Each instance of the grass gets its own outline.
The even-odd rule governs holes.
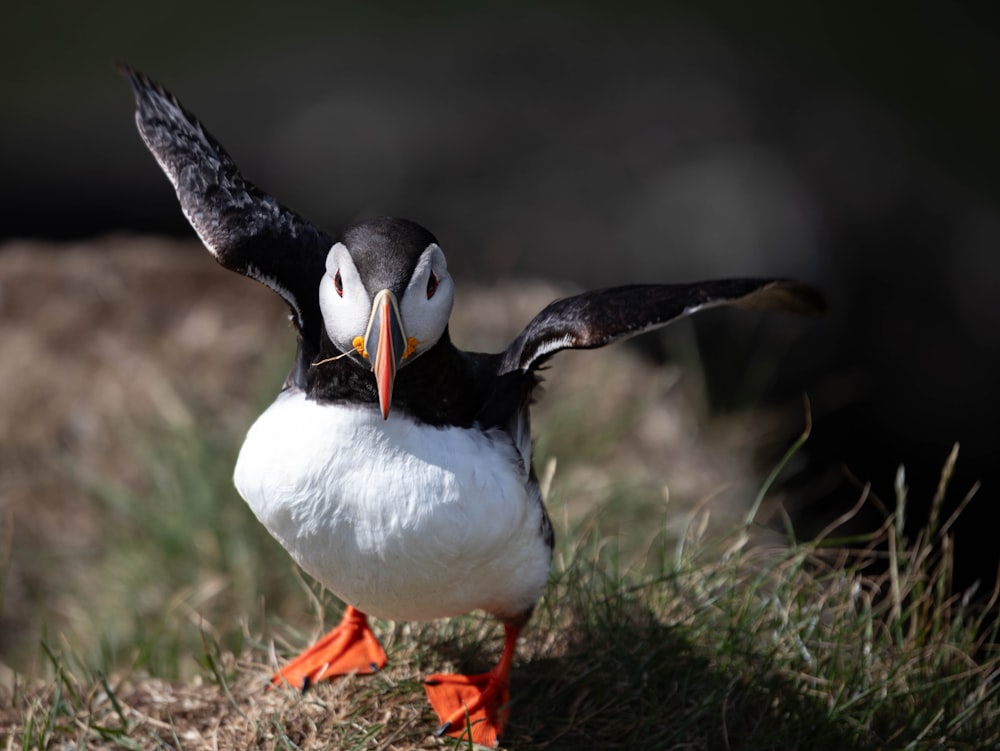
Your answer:
[[[883,526],[866,536],[838,539],[836,525],[808,544],[763,545],[755,541],[755,514],[775,479],[766,480],[745,521],[724,535],[710,532],[705,511],[688,512],[677,536],[677,518],[663,519],[640,554],[605,531],[599,510],[562,524],[552,581],[520,646],[513,679],[513,706],[505,742],[509,748],[794,749],[908,749],[1000,747],[996,592],[985,604],[951,591],[952,520],[939,517],[957,451],[946,461],[928,526],[912,541],[901,534],[909,492],[902,471]],[[0,689],[0,749],[181,749],[242,748],[278,749],[463,748],[458,742],[430,738],[435,723],[418,679],[433,670],[485,670],[499,654],[502,632],[489,618],[477,615],[430,623],[376,623],[391,663],[381,675],[327,682],[304,694],[263,688],[275,665],[319,634],[335,619],[338,606],[299,573],[235,495],[229,478],[239,437],[194,423],[143,431],[135,446],[146,472],[141,488],[83,478],[106,516],[107,540],[98,563],[78,572],[72,588],[81,593],[69,627],[43,635],[34,668],[5,676]],[[566,489],[557,470],[548,493],[555,521],[566,518]],[[615,480],[606,503],[620,509],[629,482]],[[859,503],[879,503],[862,491]]]

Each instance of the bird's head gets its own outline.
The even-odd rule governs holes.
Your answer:
[[[335,346],[358,364],[373,371],[383,417],[387,420],[397,372],[432,347],[446,330],[454,298],[454,286],[444,255],[432,234],[414,222],[392,218],[378,218],[364,221],[347,229],[329,251],[325,273],[319,287],[319,299],[326,332]]]

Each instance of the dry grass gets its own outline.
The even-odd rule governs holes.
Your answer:
[[[520,649],[514,673],[514,704],[506,741],[508,748],[882,749],[991,748],[1000,743],[995,624],[941,588],[948,564],[939,545],[898,548],[896,561],[885,574],[867,575],[865,562],[896,528],[890,523],[856,552],[812,546],[774,549],[751,545],[743,532],[714,543],[702,537],[695,518],[684,547],[663,547],[655,576],[648,566],[619,569],[612,541],[598,534],[561,548],[551,586]],[[379,624],[391,666],[378,676],[337,679],[307,693],[268,691],[263,685],[277,661],[273,646],[245,628],[238,653],[222,650],[212,636],[201,631],[197,674],[183,681],[169,681],[140,672],[104,674],[78,665],[68,651],[47,650],[53,677],[0,691],[0,733],[8,734],[10,748],[263,748],[395,749],[456,747],[456,742],[429,737],[434,721],[417,680],[432,669],[483,669],[499,650],[499,630],[488,619],[473,616],[427,624]],[[283,624],[269,626],[301,647],[322,629],[318,621],[312,634],[298,633]]]

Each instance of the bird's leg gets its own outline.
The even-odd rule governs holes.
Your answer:
[[[386,654],[369,627],[366,615],[348,605],[340,623],[275,674],[271,680],[272,686],[287,683],[304,691],[310,686],[323,679],[351,673],[368,674],[376,672],[386,664]]]
[[[505,624],[505,641],[499,663],[489,672],[473,675],[437,674],[430,676],[424,680],[425,691],[432,706],[442,721],[435,733],[440,736],[445,734],[458,738],[466,738],[471,727],[471,742],[490,747],[496,746],[508,716],[509,690],[509,674],[521,625]]]

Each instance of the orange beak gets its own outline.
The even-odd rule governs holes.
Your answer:
[[[407,340],[403,329],[395,295],[387,288],[375,295],[371,314],[364,341],[364,348],[372,358],[372,367],[379,397],[380,408],[384,419],[388,418],[392,398],[393,386],[399,364],[404,355]]]

